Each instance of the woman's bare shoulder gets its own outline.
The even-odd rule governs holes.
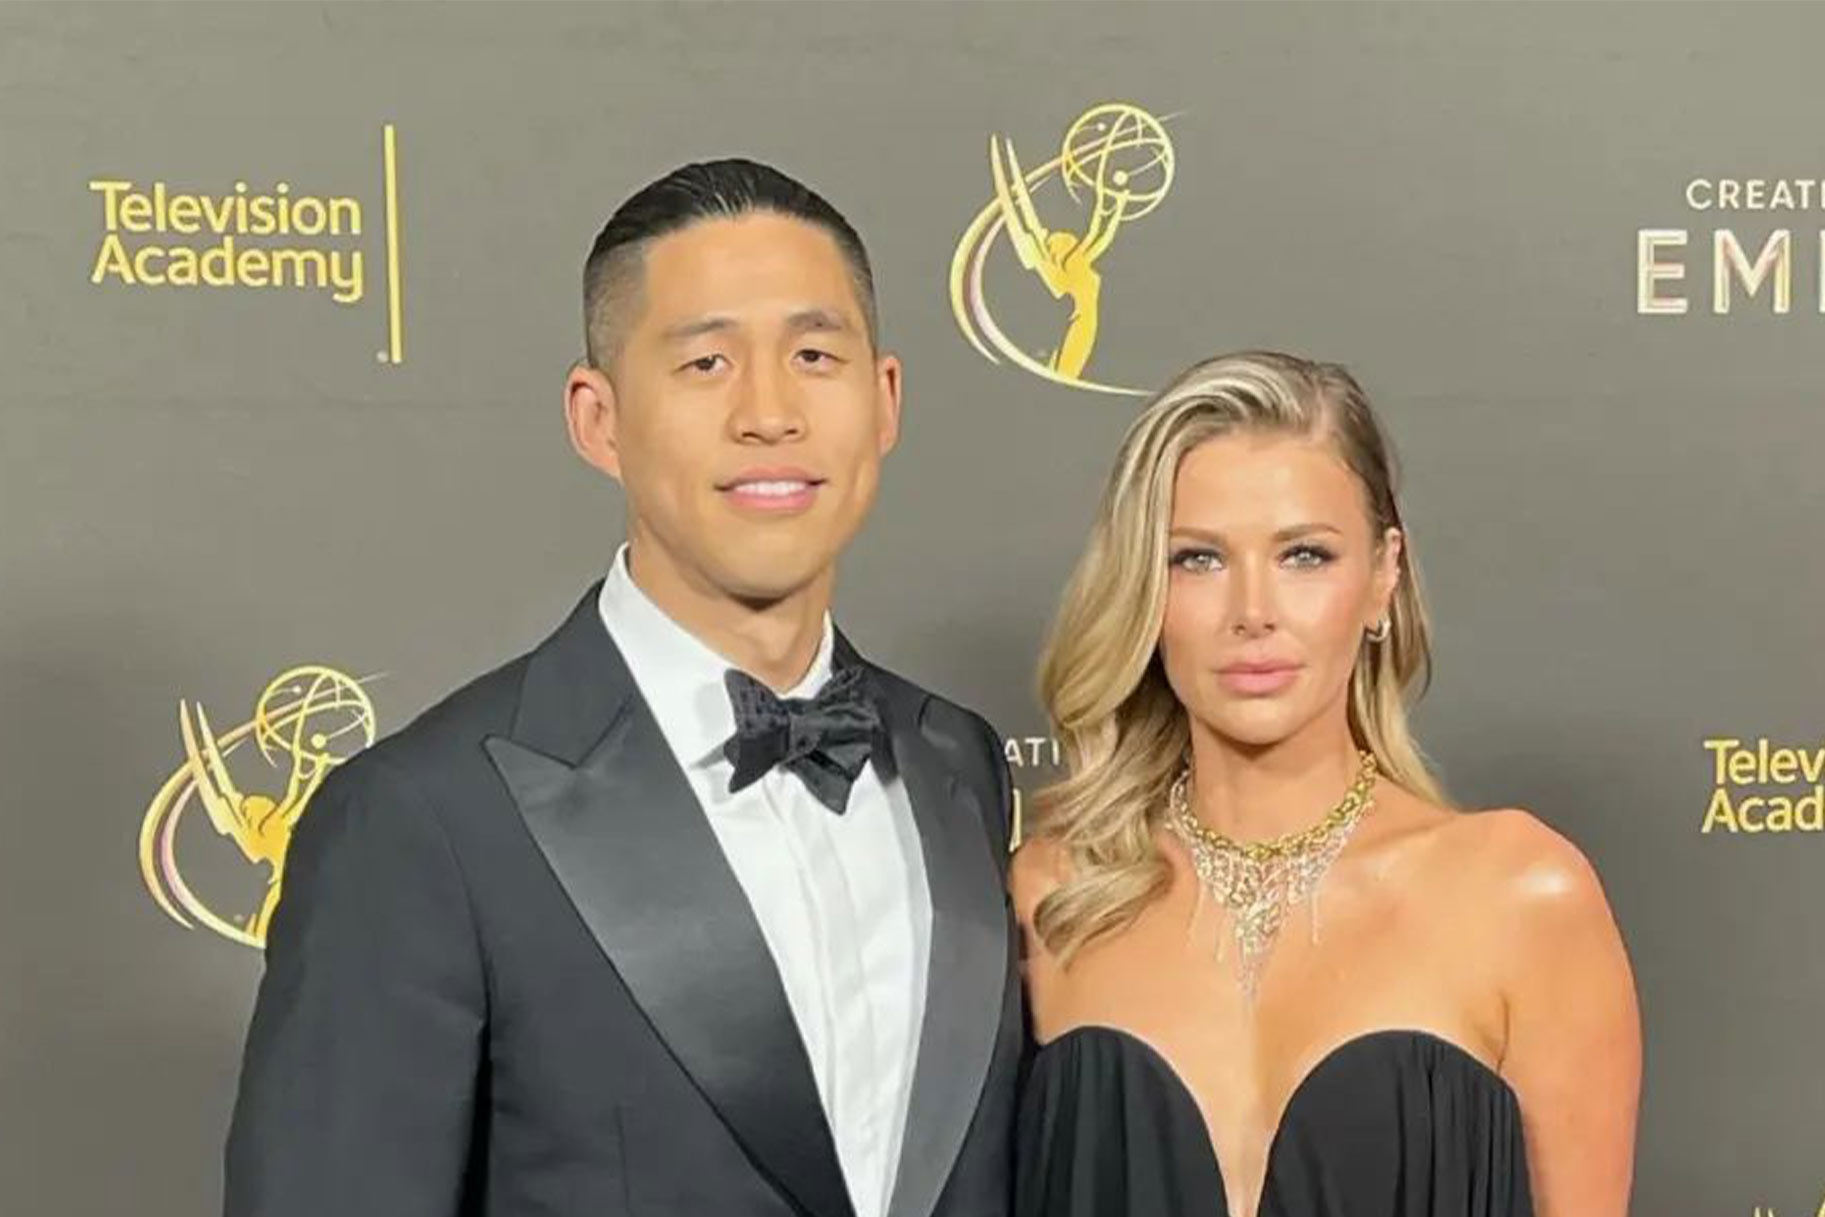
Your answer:
[[[1056,837],[1034,835],[1023,840],[1011,858],[1009,872],[1009,887],[1016,915],[1023,925],[1031,926],[1034,912],[1042,901],[1062,884],[1069,875],[1069,856],[1067,847]]]
[[[1572,922],[1611,918],[1598,874],[1587,856],[1576,844],[1533,812],[1517,806],[1455,813],[1439,837],[1449,872],[1486,894],[1486,907],[1522,932],[1552,933]]]

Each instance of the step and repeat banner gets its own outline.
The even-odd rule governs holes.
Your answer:
[[[1582,846],[1601,872],[1638,970],[1648,1052],[1635,1209],[1645,1217],[1813,1217],[1825,1203],[1825,957],[1815,929],[1825,877],[1825,144],[1818,68],[1825,10],[1804,5],[1023,5],[4,5],[0,15],[0,1037],[0,1212],[32,1217],[198,1217],[220,1206],[220,1153],[265,930],[291,831],[327,772],[467,679],[541,639],[607,564],[622,530],[618,492],[568,453],[559,405],[562,374],[581,349],[579,279],[588,243],[619,199],[682,161],[742,153],[775,163],[823,191],[861,229],[875,260],[886,341],[907,363],[907,425],[875,514],[845,567],[839,615],[869,653],[987,714],[1025,791],[1048,780],[1059,761],[1032,692],[1036,650],[1120,437],[1148,388],[1205,355],[1263,345],[1346,362],[1370,387],[1403,458],[1411,536],[1439,627],[1437,678],[1418,715],[1421,737],[1464,806],[1525,805]],[[1088,239],[1085,265],[1045,265],[1049,234]],[[1073,309],[1094,310],[1093,338],[1059,349]]]

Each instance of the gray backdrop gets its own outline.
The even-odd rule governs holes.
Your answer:
[[[267,681],[304,662],[366,677],[382,732],[546,632],[604,565],[621,530],[617,492],[568,454],[559,415],[559,379],[578,348],[578,267],[597,226],[625,193],[683,160],[738,151],[777,162],[825,191],[872,243],[888,340],[908,365],[908,427],[873,520],[845,566],[841,617],[874,656],[981,708],[1012,738],[1044,735],[1030,676],[1037,643],[1134,400],[1063,387],[977,354],[953,320],[946,280],[958,237],[991,195],[988,136],[1008,135],[1030,168],[1052,157],[1069,122],[1099,101],[1126,101],[1165,117],[1178,158],[1171,193],[1108,251],[1096,374],[1145,385],[1218,350],[1265,343],[1349,362],[1375,393],[1409,470],[1405,505],[1438,622],[1439,676],[1419,718],[1423,738],[1466,805],[1527,805],[1577,841],[1597,863],[1632,949],[1646,1013],[1647,1069],[1635,1212],[1668,1217],[1812,1214],[1825,1190],[1822,954],[1811,938],[1825,841],[1817,831],[1701,831],[1717,784],[1707,737],[1817,750],[1822,742],[1821,404],[1819,56],[1825,12],[1812,6],[624,5],[72,5],[0,7],[0,929],[0,1212],[195,1217],[219,1205],[219,1155],[259,954],[162,911],[139,865],[141,824],[184,757],[179,699],[204,705],[218,734],[245,722]],[[101,179],[214,196],[276,190],[359,199],[362,234],[293,242],[365,255],[364,297],[345,305],[316,290],[91,283],[106,234]],[[174,832],[176,870],[225,919],[257,909],[263,879],[192,805]],[[1776,315],[1771,288],[1713,312],[1713,233],[1723,227],[1753,256],[1776,228],[1792,231],[1792,308]],[[987,298],[1003,325],[1032,351],[1055,343],[1065,315],[1001,245],[989,251]],[[1655,289],[1692,300],[1683,317],[1639,312],[1639,231],[1686,230],[1685,279]],[[1692,179],[1807,179],[1808,208],[1722,211],[1688,205]],[[383,156],[383,127],[396,129],[402,362],[390,363]],[[287,774],[243,748],[228,759],[247,790],[281,791]],[[1756,773],[1726,795],[1807,794],[1812,783]],[[209,245],[215,237],[121,233],[127,244]],[[1055,185],[1035,194],[1055,224],[1077,223]]]

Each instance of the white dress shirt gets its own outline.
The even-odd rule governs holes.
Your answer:
[[[723,676],[732,665],[666,615],[632,580],[623,544],[598,598],[602,618],[700,803],[759,923],[801,1035],[857,1217],[884,1217],[897,1171],[923,1014],[929,956],[931,909],[918,831],[900,778],[884,782],[872,763],[858,776],[843,815],[832,813],[789,771],[779,766],[739,792],[729,792],[733,766],[720,751],[736,727]],[[812,697],[830,678],[834,633],[827,615],[821,645],[805,677],[783,696]]]

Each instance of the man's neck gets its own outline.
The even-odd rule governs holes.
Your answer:
[[[724,659],[782,693],[802,681],[821,647],[834,579],[829,571],[782,599],[761,603],[744,601],[687,574],[678,565],[635,540],[628,550],[628,571],[636,587],[668,617]]]

